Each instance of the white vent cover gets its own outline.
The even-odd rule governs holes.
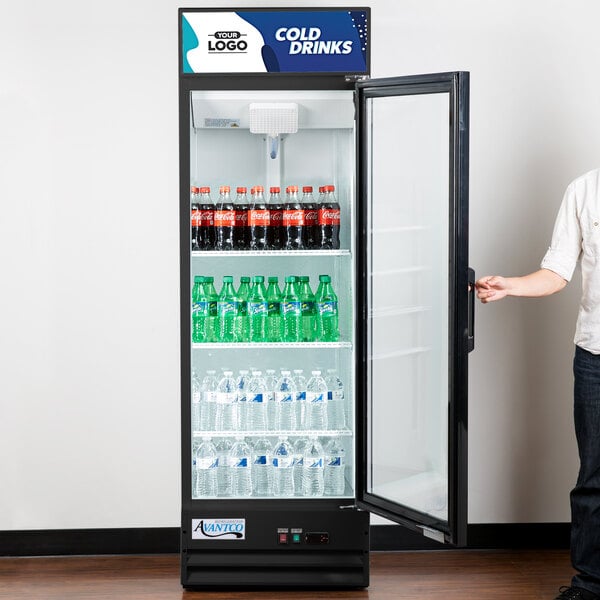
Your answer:
[[[271,137],[275,137],[280,134],[289,133],[296,133],[298,129],[298,104],[294,103],[251,103],[249,106],[249,127],[251,133],[260,134],[266,134]]]

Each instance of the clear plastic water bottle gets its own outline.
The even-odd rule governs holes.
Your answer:
[[[327,386],[322,376],[320,370],[314,370],[307,384],[306,405],[306,429],[311,430],[323,430],[327,429]]]
[[[217,478],[218,468],[218,460],[216,448],[209,437],[204,437],[199,446],[196,455],[196,491],[197,497],[202,498],[217,496],[218,488]]]
[[[288,441],[286,436],[280,436],[273,450],[272,462],[273,468],[273,495],[277,497],[289,497],[294,495],[294,479],[293,475],[294,459],[294,451],[292,446]]]
[[[219,383],[217,379],[215,370],[207,370],[206,374],[202,381],[200,390],[201,392],[201,403],[202,403],[200,415],[200,430],[205,431],[212,431],[215,427],[216,400],[216,396]]]
[[[192,498],[198,498],[197,488],[196,490],[197,482],[197,476],[196,457],[200,442],[198,439],[194,438],[192,441],[192,457],[191,455],[192,463],[192,476],[191,480]]]
[[[265,380],[267,388],[267,402],[266,406],[267,412],[267,430],[277,430],[277,422],[275,398],[275,392],[278,379],[274,369],[267,369]]]
[[[218,470],[217,474],[218,486],[218,495],[221,497],[230,497],[233,493],[233,480],[232,467],[231,450],[233,445],[231,440],[228,438],[222,438],[217,442],[216,447],[218,459]]]
[[[238,408],[239,430],[246,430],[251,429],[248,422],[249,412],[247,400],[247,388],[249,380],[249,370],[245,369],[241,369],[236,380]]]
[[[295,402],[297,390],[289,370],[281,370],[281,376],[277,382],[274,395],[275,406],[276,428],[281,431],[294,431],[296,427],[296,419]]]
[[[295,369],[293,378],[296,386],[296,427],[299,429],[304,429],[306,421],[306,399],[307,381],[302,369]]]
[[[236,381],[233,376],[233,372],[229,370],[223,371],[223,376],[219,382],[216,394],[216,400],[215,429],[218,431],[239,431],[238,391]]]
[[[312,436],[309,441],[304,453],[303,466],[303,496],[308,497],[318,497],[324,495],[324,450],[316,437]]]
[[[195,370],[192,370],[191,387],[191,425],[192,431],[199,431],[201,428],[201,417],[202,403],[201,382]]]
[[[327,398],[328,428],[331,430],[340,430],[345,429],[346,425],[345,410],[345,403],[344,386],[335,369],[328,369],[325,381],[327,385]]]
[[[344,494],[345,484],[344,472],[345,468],[345,452],[343,447],[337,438],[333,438],[325,447],[324,489],[324,495],[340,496]]]
[[[268,391],[266,382],[261,371],[254,370],[248,382],[247,391],[247,400],[248,414],[247,429],[254,431],[267,431],[267,413]]]
[[[272,491],[272,446],[267,438],[259,438],[254,445],[253,450],[252,476],[253,486],[253,492],[254,496],[259,496],[266,497],[271,495]]]
[[[236,440],[231,451],[233,482],[233,493],[234,497],[246,497],[252,495],[252,477],[251,473],[252,457],[252,452],[249,446],[242,437],[236,437]]]
[[[301,496],[303,492],[303,476],[304,454],[309,443],[309,439],[304,437],[298,439],[294,444],[294,465],[293,469],[294,475],[294,487],[296,496]]]

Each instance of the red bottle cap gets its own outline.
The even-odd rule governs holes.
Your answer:
[[[302,190],[304,194],[305,193],[312,193],[313,191],[313,187],[311,186],[303,186]]]
[[[264,187],[259,185],[260,186],[255,186],[254,191],[255,189],[255,193],[263,193],[264,191]]]
[[[219,190],[221,194],[225,193],[229,193],[230,191],[230,186],[220,186]]]
[[[237,189],[237,193],[239,194],[243,194],[247,193],[247,188],[245,187],[238,187]]]
[[[199,193],[200,191],[200,189],[198,187],[194,186],[191,187],[191,192],[194,193]]]
[[[270,187],[270,193],[280,193],[280,187]]]
[[[286,190],[287,193],[293,193],[298,192],[298,186],[293,185],[287,187]]]
[[[210,187],[202,187],[199,189],[200,193],[210,193]]]
[[[334,192],[335,190],[335,186],[333,185],[329,185],[325,186],[325,191],[328,192]]]

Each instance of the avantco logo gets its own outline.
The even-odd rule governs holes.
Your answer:
[[[209,39],[208,44],[208,53],[247,53],[248,44],[243,38],[248,34],[243,34],[238,31],[218,31],[208,36],[215,39]]]
[[[192,539],[219,540],[225,539],[240,540],[245,540],[245,519],[203,519],[192,519]]]

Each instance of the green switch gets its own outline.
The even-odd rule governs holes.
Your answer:
[[[293,535],[292,542],[295,543],[300,543],[301,541],[301,535],[298,533],[294,533]]]

